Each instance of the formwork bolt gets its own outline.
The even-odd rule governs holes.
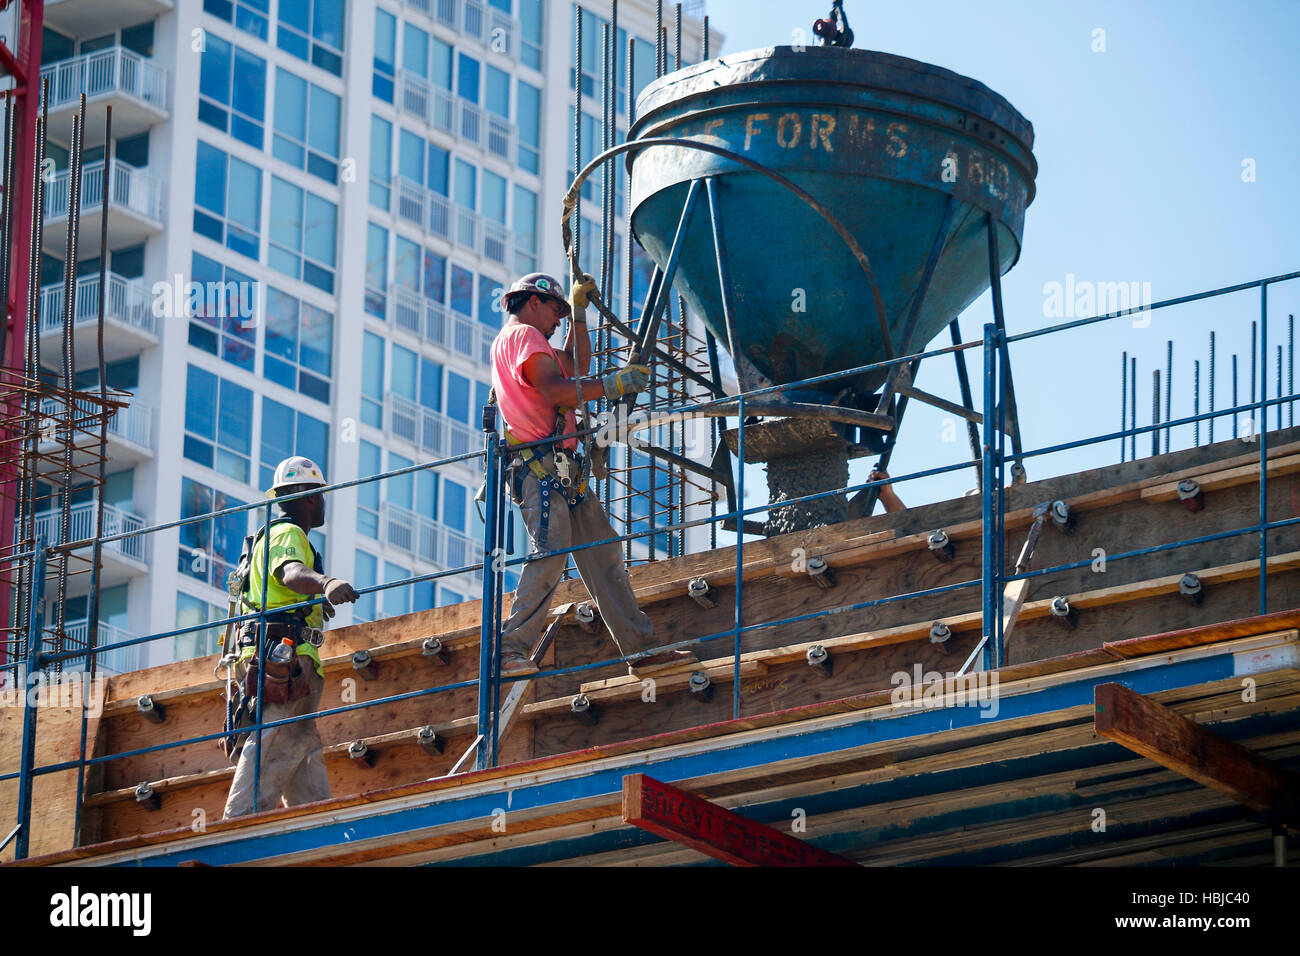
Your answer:
[[[688,595],[703,607],[708,608],[713,608],[717,606],[717,602],[706,579],[702,577],[697,577],[690,580],[688,584]]]
[[[1204,505],[1203,493],[1198,483],[1193,479],[1184,479],[1177,485],[1177,493],[1179,499],[1189,512],[1197,512],[1203,509]]]
[[[598,628],[595,610],[590,603],[584,602],[577,605],[575,609],[575,618],[580,628],[587,633],[595,633]]]
[[[368,650],[360,650],[353,653],[352,660],[353,668],[366,680],[374,680],[378,675],[378,667]]]
[[[955,553],[954,547],[945,530],[939,529],[930,533],[928,537],[928,546],[931,553],[936,559],[942,562],[952,561]]]
[[[807,664],[822,676],[830,677],[833,669],[833,660],[822,644],[815,644],[808,648],[805,656]]]
[[[822,557],[813,557],[807,561],[807,574],[820,589],[828,589],[834,586],[834,576],[832,570]]]
[[[140,696],[137,700],[137,712],[151,723],[160,724],[165,721],[165,708],[160,704],[156,703],[151,695],[146,694]]]
[[[1022,463],[1018,461],[1012,463],[1010,470],[1012,478],[1012,483],[1017,485],[1026,483],[1027,479],[1027,473]]]
[[[1050,515],[1055,525],[1062,531],[1066,533],[1073,532],[1075,525],[1075,520],[1070,511],[1068,504],[1062,500],[1056,500],[1051,504]]]
[[[151,811],[159,810],[161,802],[159,796],[148,782],[142,782],[135,787],[134,796],[138,804]]]
[[[592,725],[597,724],[598,718],[597,711],[587,695],[581,693],[572,698],[570,705],[570,710],[572,715]]]
[[[363,740],[357,740],[350,743],[348,749],[348,755],[355,763],[369,767],[373,766],[375,758],[374,753]]]
[[[937,621],[932,624],[930,631],[930,642],[936,644],[945,644],[951,639],[952,633],[949,627],[942,622]]]
[[[419,728],[416,735],[417,742],[421,748],[431,755],[440,754],[444,752],[444,741],[438,735],[433,727],[428,724]]]
[[[1076,615],[1067,598],[1063,596],[1057,596],[1052,599],[1049,608],[1051,615],[1060,623],[1074,629],[1076,622]]]
[[[434,663],[440,666],[447,666],[449,662],[449,654],[440,638],[428,637],[422,643],[422,656],[430,659]]]
[[[1204,589],[1197,575],[1190,573],[1182,575],[1179,584],[1179,594],[1194,604],[1200,607],[1204,594]]]
[[[703,671],[694,671],[689,680],[689,689],[702,703],[711,700],[713,692],[713,686],[709,675]]]

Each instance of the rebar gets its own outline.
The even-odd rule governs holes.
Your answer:
[[[1153,369],[1152,423],[1153,427],[1151,434],[1152,444],[1152,457],[1160,454],[1160,429],[1156,426],[1160,425],[1160,369]]]
[[[1193,413],[1194,417],[1199,416],[1200,412],[1200,364],[1199,360],[1194,360],[1194,380]],[[1199,448],[1200,430],[1200,421],[1197,417],[1194,423],[1194,446]]]
[[[1238,357],[1235,352],[1231,357],[1232,383],[1232,406],[1236,409],[1238,402]],[[1236,412],[1232,417],[1232,436],[1234,439],[1238,437],[1238,422]]]
[[[1121,433],[1127,428],[1128,414],[1127,404],[1128,362],[1127,352],[1122,352],[1121,361],[1121,420],[1120,427]],[[1126,455],[1127,444],[1125,435],[1120,436],[1121,464],[1127,460]]]
[[[1136,426],[1137,392],[1137,358],[1133,356],[1130,360],[1130,387],[1132,398],[1130,413],[1130,428],[1132,432],[1130,450],[1132,460],[1136,460],[1137,456],[1136,449],[1137,445]]]
[[[1167,343],[1165,378],[1165,421],[1169,422],[1172,418],[1172,379],[1173,357],[1173,342],[1171,338]],[[1171,434],[1171,428],[1167,426],[1164,430],[1164,450],[1166,454],[1170,452]]]
[[[1208,442],[1213,445],[1214,439],[1214,428],[1215,420],[1213,416],[1215,411],[1215,375],[1216,369],[1215,350],[1215,333],[1212,329],[1209,334],[1208,396],[1208,410],[1210,414],[1208,421]]]

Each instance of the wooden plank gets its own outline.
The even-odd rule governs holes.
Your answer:
[[[1286,810],[1293,815],[1287,822],[1295,822],[1295,808],[1283,806],[1300,796],[1300,778],[1239,745],[1118,683],[1107,683],[1095,687],[1095,732],[1258,811]]]
[[[1194,476],[1202,492],[1219,490],[1243,484],[1258,484],[1260,471],[1258,461],[1252,464],[1241,465]],[[1178,481],[1165,481],[1142,489],[1141,496],[1144,500],[1155,502],[1178,501]],[[1271,454],[1266,473],[1271,478],[1300,473],[1300,454],[1275,459]]]
[[[799,867],[817,866],[834,867],[856,866],[851,861],[728,810],[644,774],[631,774],[623,778],[622,817],[624,821],[733,865]]]

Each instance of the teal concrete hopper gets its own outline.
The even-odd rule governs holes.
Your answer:
[[[853,235],[868,261],[875,288],[862,262],[814,206],[773,178],[732,159],[685,145],[647,147],[629,152],[633,233],[657,264],[666,268],[691,183],[711,178],[730,294],[727,329],[708,191],[697,190],[694,215],[689,216],[672,281],[717,339],[774,384],[786,384],[919,351],[990,285],[990,238],[996,239],[998,274],[1010,268],[1019,256],[1025,211],[1033,197],[1035,173],[1031,125],[1007,101],[981,84],[938,67],[880,52],[824,47],[778,47],[728,55],[664,76],[644,89],[629,139],[678,138],[718,146],[752,161],[802,187]],[[887,377],[881,370],[816,388],[831,396],[851,383],[860,408]]]

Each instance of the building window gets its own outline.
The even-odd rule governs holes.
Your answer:
[[[456,91],[459,96],[472,103],[479,104],[480,96],[480,64],[478,60],[464,53],[458,53],[458,70]]]
[[[337,207],[333,203],[277,177],[272,176],[270,242],[267,262],[273,269],[333,294],[337,230]]]
[[[259,150],[263,149],[266,88],[266,64],[264,60],[211,33],[205,37],[205,48],[201,58],[200,90],[198,119]]]
[[[357,489],[357,533],[371,539],[379,540],[379,522],[381,482],[375,481],[359,485]],[[358,478],[373,477],[381,472],[381,447],[361,439],[359,443],[358,466]]]
[[[237,564],[249,523],[249,512],[238,513],[181,525],[179,531],[178,571],[224,591],[228,574]],[[246,503],[184,476],[182,480],[181,519],[190,518],[241,506]]]
[[[381,319],[386,318],[388,231],[373,223],[368,223],[367,239],[365,311]]]
[[[333,314],[269,286],[266,290],[266,325],[263,375],[268,379],[326,404],[330,402]]]
[[[542,0],[520,0],[519,14],[521,26],[521,59],[524,64],[540,72],[542,67],[543,18],[542,13]]]
[[[266,42],[268,35],[269,0],[204,0],[204,11],[234,25],[238,29],[254,36]]]
[[[537,194],[523,186],[516,184],[514,188],[514,203],[512,224],[516,246],[531,252],[537,252],[537,222],[538,200]]]
[[[396,54],[396,20],[392,15],[381,9],[376,9],[375,44],[372,92],[374,96],[389,103],[393,103]]]
[[[280,0],[277,45],[283,50],[337,76],[342,74],[344,39],[344,0]]]
[[[453,264],[451,272],[451,285],[450,304],[453,310],[468,318],[473,318],[474,310],[474,274],[468,270]]]
[[[200,140],[197,145],[196,164],[194,231],[256,261],[258,257],[260,238],[261,170]]]
[[[263,396],[260,459],[260,487],[270,488],[273,482],[275,468],[282,460],[296,455],[306,457],[317,463],[325,474],[329,474],[329,426],[324,422]]]
[[[488,111],[508,121],[510,117],[510,75],[494,66],[489,65],[486,72],[485,91],[485,106]]]
[[[196,252],[192,256],[191,278],[204,293],[197,302],[187,302],[187,312],[192,312],[188,336],[189,344],[249,371],[254,371],[258,303],[257,286],[252,278]]]
[[[276,69],[274,156],[333,184],[337,181],[340,126],[340,101],[339,97],[281,68]]]
[[[174,658],[178,661],[218,654],[222,648],[218,642],[224,634],[224,626],[218,626],[177,635],[173,639]],[[191,627],[211,621],[220,621],[229,616],[226,608],[217,606],[178,590],[175,623],[176,628]]]
[[[390,209],[390,191],[392,160],[392,123],[372,113],[370,147],[370,187],[369,200],[371,204],[385,211]]]
[[[403,68],[419,77],[427,79],[429,67],[429,34],[410,23],[404,23],[403,42]]]
[[[353,582],[358,589],[373,587],[377,580],[377,558],[361,550],[356,550],[355,555]],[[375,598],[376,592],[370,592],[360,596],[354,605],[353,617],[354,621],[371,621],[376,619],[375,609],[376,605]]]
[[[521,169],[535,174],[539,172],[540,162],[541,89],[519,79],[517,83],[518,113],[517,120],[518,155],[517,162]]]
[[[394,343],[392,347],[390,388],[393,393],[433,411],[441,411],[442,369],[440,365]]]
[[[463,533],[466,528],[466,510],[470,495],[469,489],[452,480],[444,478],[442,482],[442,523],[452,529]]]
[[[240,482],[248,483],[250,479],[253,392],[196,366],[189,364],[187,377],[184,452],[185,457]]]
[[[384,339],[370,332],[365,332],[363,344],[363,367],[361,415],[363,423],[376,428],[382,428],[383,385],[384,381]]]
[[[481,273],[478,277],[479,300],[478,305],[478,321],[483,324],[495,329],[500,329],[503,306],[500,301],[506,290],[499,280]],[[472,420],[469,424],[473,425]]]

